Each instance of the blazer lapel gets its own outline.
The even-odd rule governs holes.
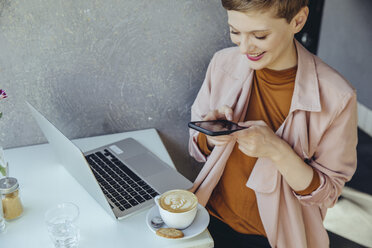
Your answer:
[[[234,147],[236,141],[234,140],[225,146],[215,147],[212,151],[207,161],[204,165],[198,176],[194,182],[194,186],[190,191],[194,192],[198,198],[199,203],[205,206],[213,190],[217,184],[224,170],[227,161]],[[237,121],[244,119],[245,114],[248,104],[253,75],[252,70],[243,72],[245,73],[239,78],[234,81],[236,87],[240,87],[241,89],[238,99],[234,107],[234,120]]]

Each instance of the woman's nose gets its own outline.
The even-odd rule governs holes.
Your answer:
[[[248,54],[250,52],[254,51],[255,46],[253,45],[249,39],[243,38],[242,38],[239,45],[240,51],[243,54]]]

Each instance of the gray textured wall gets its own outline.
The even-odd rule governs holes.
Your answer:
[[[357,89],[358,101],[372,110],[372,86],[371,82],[372,62],[372,21],[371,17],[372,7],[372,1],[368,0],[326,0],[324,7],[319,45],[318,54],[323,60],[344,75],[353,85]]]
[[[188,155],[187,146],[188,132],[187,123],[190,117],[190,107],[203,80],[207,66],[214,52],[224,47],[231,46],[228,34],[226,14],[219,0],[158,0],[154,1],[138,0],[0,0],[0,88],[7,90],[9,98],[0,102],[0,107],[4,114],[0,122],[0,144],[7,148],[47,142],[23,103],[26,99],[36,107],[70,139],[155,127],[160,131],[161,137],[178,169],[189,178],[194,178],[199,168]]]

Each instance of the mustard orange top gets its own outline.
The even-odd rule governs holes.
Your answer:
[[[247,181],[256,162],[257,158],[248,156],[241,152],[236,144],[227,162],[225,169],[221,178],[210,198],[207,207],[210,214],[218,218],[240,233],[260,235],[266,236],[266,234],[258,210],[255,194],[253,190],[245,186]],[[278,71],[267,69],[256,71],[254,73],[251,95],[246,115],[245,120],[263,120],[275,132],[284,121],[289,112],[295,81],[297,66],[289,69]],[[314,170],[313,179],[309,186],[303,191],[296,192],[297,194],[306,195],[318,188],[320,184],[319,175]],[[205,135],[200,134],[198,138],[198,144],[201,150],[208,156],[211,152],[208,148]]]

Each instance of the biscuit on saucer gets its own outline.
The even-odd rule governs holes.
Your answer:
[[[156,234],[162,237],[173,239],[176,239],[184,237],[184,233],[181,231],[177,229],[173,228],[159,228],[156,232]]]

